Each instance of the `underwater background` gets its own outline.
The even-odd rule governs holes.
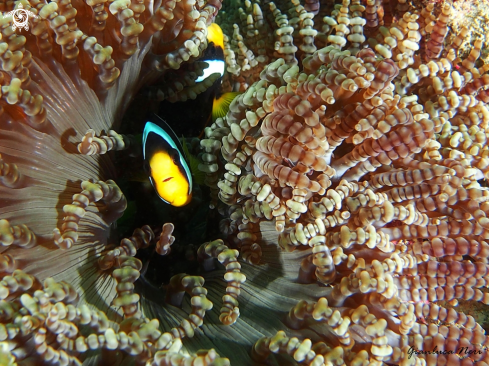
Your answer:
[[[489,364],[487,329],[489,234],[489,147],[489,3],[485,0],[431,1],[387,0],[298,1],[170,0],[18,0],[0,2],[0,365],[482,365]],[[156,114],[164,120],[161,128],[174,131],[175,150],[167,140],[152,148],[170,156],[169,166],[184,172],[177,158],[182,157],[192,173],[181,178],[190,182],[191,201],[180,208],[164,202],[151,156],[144,156],[143,130]],[[224,73],[208,73],[212,60],[225,63]],[[222,29],[222,37],[214,34],[213,22]]]

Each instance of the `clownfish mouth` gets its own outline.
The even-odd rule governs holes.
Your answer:
[[[175,177],[169,177],[165,179],[161,182],[167,182],[174,178]]]

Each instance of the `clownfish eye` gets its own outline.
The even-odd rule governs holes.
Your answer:
[[[178,164],[179,160],[179,155],[178,151],[174,150],[173,150],[170,155],[171,158],[174,164]]]

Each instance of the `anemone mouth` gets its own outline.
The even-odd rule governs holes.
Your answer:
[[[175,177],[169,177],[163,180],[161,181],[164,182],[168,182],[174,178]]]

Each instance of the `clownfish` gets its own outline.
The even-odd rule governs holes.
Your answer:
[[[183,153],[184,151],[178,139],[166,122],[154,114],[152,121],[148,121],[145,126],[143,134],[143,148],[144,168],[149,177],[151,183],[158,195],[164,202],[177,207],[183,206],[189,203],[192,197],[192,176],[188,165]]]
[[[230,104],[239,93],[234,92],[222,93],[222,80],[225,72],[224,49],[224,35],[220,27],[215,23],[211,23],[207,28],[207,38],[208,44],[203,54],[198,60],[208,63],[208,67],[203,70],[203,75],[199,76],[194,82],[200,83],[212,74],[218,73],[221,76],[207,90],[202,93],[197,95],[195,99],[189,99],[185,101],[173,103],[165,100],[159,104],[158,115],[168,121],[178,120],[179,124],[174,127],[178,135],[182,134],[196,136],[202,133],[205,127],[209,125],[218,118],[225,116],[229,109]]]
[[[214,73],[220,73],[221,76],[210,89],[210,93],[212,100],[212,120],[214,121],[220,117],[224,117],[229,109],[229,106],[234,99],[240,93],[234,92],[222,93],[221,89],[223,76],[225,71],[224,50],[224,35],[222,30],[219,25],[215,23],[211,23],[207,28],[208,33],[207,36],[208,45],[201,60],[209,64],[208,68],[204,69],[204,74],[197,79],[196,82],[200,82],[209,76]]]
[[[215,73],[219,73],[223,77],[225,69],[224,54],[224,35],[220,26],[215,23],[211,23],[207,28],[207,37],[208,45],[201,59],[202,61],[207,62],[209,66],[203,70],[204,74],[196,79],[196,82],[201,82],[212,74]]]

